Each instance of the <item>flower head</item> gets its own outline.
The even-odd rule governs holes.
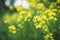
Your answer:
[[[16,33],[16,27],[14,25],[11,25],[11,27],[10,25],[8,29],[10,30],[8,31],[14,34]]]

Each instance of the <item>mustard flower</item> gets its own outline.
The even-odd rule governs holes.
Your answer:
[[[13,25],[12,25],[8,27],[9,31],[10,32],[14,34],[16,33],[16,27]]]

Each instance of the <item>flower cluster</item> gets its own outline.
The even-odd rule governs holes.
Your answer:
[[[49,34],[48,34],[44,36],[45,40],[54,40],[53,37],[52,33],[51,33]]]
[[[12,26],[9,26],[9,32],[13,33],[14,35],[16,32],[16,27],[14,25],[10,25]]]
[[[30,19],[28,18],[31,18],[31,13],[28,11],[24,10],[24,11],[19,12],[19,17],[18,15],[17,21],[20,22],[22,20],[26,21]]]
[[[44,10],[46,11],[37,11],[37,16],[34,16],[33,20],[37,28],[39,24],[39,27],[44,24],[46,24],[47,20],[49,23],[50,19],[52,21],[57,21],[56,15],[57,14],[49,9]]]

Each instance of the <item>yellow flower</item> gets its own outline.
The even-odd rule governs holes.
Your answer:
[[[45,37],[44,35],[45,40],[49,40],[49,37],[48,33]]]
[[[16,33],[16,27],[13,25],[12,25],[8,27],[9,31],[10,32],[14,34]]]
[[[50,33],[50,36],[52,36],[52,33]]]
[[[51,33],[49,34],[51,39],[53,39],[53,34]]]
[[[27,21],[27,17],[25,17],[24,21]]]
[[[27,12],[27,17],[31,17],[32,16],[30,12]]]
[[[50,8],[54,8],[54,6],[52,4],[48,7]]]
[[[47,15],[41,15],[41,17],[43,20],[47,20]]]
[[[51,12],[51,10],[50,9],[46,9],[45,13]]]
[[[10,21],[8,18],[6,19],[4,19],[4,23],[9,23]]]
[[[33,19],[34,24],[37,20],[35,19]]]
[[[41,16],[34,16],[33,21],[35,24],[36,28],[41,28],[41,26],[45,24],[45,22],[42,18]],[[46,30],[46,29],[45,28],[45,30]]]
[[[60,6],[57,6],[58,10],[60,7]]]
[[[42,28],[40,27],[42,26],[40,22],[39,24],[34,25],[37,27],[35,28]]]
[[[57,0],[57,3],[60,3],[60,0]]]
[[[34,22],[34,23],[41,20],[40,16],[34,16],[33,20]]]
[[[51,35],[47,34],[46,37],[49,37]]]
[[[57,12],[57,9],[52,9],[53,12]]]
[[[37,5],[37,9],[44,9],[44,4],[42,3],[38,3]]]
[[[52,33],[49,34],[48,33],[45,37],[44,35],[45,40],[47,40],[51,39],[52,40],[53,38]]]
[[[49,12],[48,15],[49,16],[55,16],[57,15],[53,12]]]
[[[27,0],[30,2],[30,6],[34,8],[36,7],[36,2],[38,1],[34,0]]]
[[[27,12],[28,11],[24,10],[20,12],[19,15],[26,15]]]
[[[45,25],[42,27],[44,31],[48,31],[48,27],[49,26]]]
[[[12,6],[10,6],[9,9],[12,10],[15,8]]]
[[[20,22],[23,18],[22,14],[21,16],[20,14],[17,19],[17,22]]]
[[[49,17],[50,20],[55,18],[52,16]]]
[[[16,9],[18,12],[23,10],[23,7],[21,6],[16,6]]]
[[[18,24],[18,26],[21,30],[23,27],[23,25],[22,24]]]
[[[45,24],[45,21],[43,20],[39,23]]]
[[[31,7],[36,8],[36,3],[30,3]]]
[[[30,0],[30,2],[36,2],[36,0]]]
[[[59,19],[55,18],[54,17],[54,21],[57,21]]]

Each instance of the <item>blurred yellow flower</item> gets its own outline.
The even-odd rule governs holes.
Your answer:
[[[48,30],[48,26],[46,25],[45,24],[42,28],[43,30],[47,32]]]
[[[36,7],[36,5],[37,1],[35,0],[27,0],[30,2],[30,6],[34,8]]]
[[[45,15],[44,17],[42,16],[43,17],[39,16],[34,16],[33,21],[37,29],[38,28],[42,28],[40,27],[46,23],[46,21],[44,19]],[[49,29],[44,29],[47,31]]]
[[[52,40],[53,38],[52,33],[50,33],[44,36],[45,40],[50,40],[48,39]]]
[[[22,14],[21,16],[20,14],[17,19],[17,22],[21,22],[21,21],[23,18]]]
[[[57,0],[57,3],[60,3],[60,0]]]
[[[39,23],[45,24],[45,21],[43,20]]]
[[[47,15],[41,15],[41,17],[43,20],[47,20],[47,18],[48,20]]]
[[[12,10],[15,8],[12,6],[10,6],[9,9]]]
[[[23,10],[23,7],[21,6],[16,6],[16,10],[19,12]]]
[[[44,9],[44,4],[42,3],[38,3],[37,5],[37,9]]]
[[[34,22],[34,23],[41,20],[40,16],[34,16],[33,20]]]
[[[50,37],[51,36],[54,34],[50,33]]]
[[[48,16],[56,16],[56,13],[52,12],[50,12],[49,11]]]
[[[48,33],[45,37],[44,35],[45,40],[49,40],[49,37]]]
[[[27,12],[27,17],[32,17],[32,16],[31,12]]]
[[[29,2],[33,4],[36,3],[36,0],[28,0]]]
[[[30,0],[30,2],[36,2],[36,0]]]
[[[49,17],[50,21],[51,20],[55,18],[52,16]]]
[[[41,28],[42,24],[41,26],[41,23],[37,24],[35,24],[36,28]]]
[[[54,8],[54,7],[51,3],[49,7],[50,8]]]
[[[16,33],[16,27],[13,25],[12,25],[8,27],[9,31],[10,32],[14,34]]]
[[[24,21],[27,21],[27,17],[25,17]]]
[[[55,18],[54,17],[54,21],[57,21],[59,19]]]
[[[52,9],[53,12],[57,12],[57,9]]]
[[[8,23],[9,21],[10,20],[6,19],[5,18],[4,23]]]
[[[23,27],[23,25],[22,24],[18,24],[19,29],[22,29]]]
[[[19,15],[26,15],[27,12],[28,11],[24,10],[20,12]]]

